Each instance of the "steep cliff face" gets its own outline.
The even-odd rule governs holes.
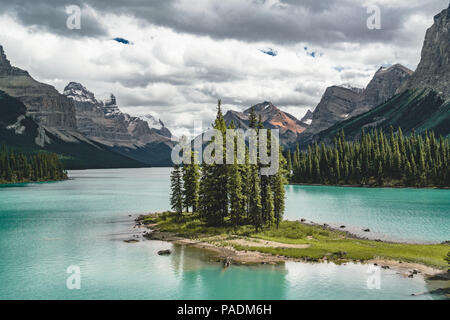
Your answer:
[[[256,105],[251,108],[249,108],[243,112],[232,111],[228,111],[224,117],[227,124],[229,124],[233,121],[236,126],[247,130],[249,123],[249,116],[252,108],[258,116],[261,116],[261,120],[265,128],[270,129],[280,129],[280,143],[283,145],[287,145],[296,140],[297,136],[305,130],[308,126],[307,124],[297,119],[288,113],[282,111],[275,106],[270,102],[267,101]]]
[[[304,147],[311,142],[317,140],[317,134],[343,121],[364,113],[381,104],[393,97],[400,87],[404,85],[411,76],[412,71],[398,63],[388,68],[380,68],[376,73],[365,89],[355,87],[348,85],[334,86],[327,88],[319,103],[312,114],[312,118],[311,123],[308,129],[300,135],[297,142]]]
[[[330,127],[336,123],[347,119],[353,111],[357,108],[358,102],[360,99],[360,94],[361,90],[355,90],[349,87],[333,86],[328,88],[327,88],[320,102],[314,111],[311,126],[304,132],[310,134],[315,134]]]
[[[51,128],[63,130],[75,130],[77,127],[74,103],[62,95],[52,86],[38,82],[31,77],[28,72],[12,66],[6,56],[0,44],[0,89],[9,95],[17,98],[27,107],[27,114],[37,121],[38,124]]]
[[[416,70],[404,87],[402,89],[430,89],[434,90],[446,100],[450,99],[450,4],[449,7],[434,17],[434,24],[428,29],[426,33],[421,55],[421,60]]]
[[[152,165],[171,165],[170,157],[171,149],[174,144],[171,140],[172,136],[170,132],[164,125],[161,120],[158,121],[150,115],[139,117],[134,117],[120,111],[116,97],[112,94],[104,101],[96,99],[95,95],[79,83],[70,82],[64,90],[64,95],[70,99],[75,104],[78,129],[82,134],[95,141],[108,146],[114,151],[141,162]]]
[[[117,104],[116,97],[112,94],[104,101],[96,99],[94,94],[88,90],[82,85],[75,82],[70,82],[64,90],[64,95],[74,101],[76,109],[76,114],[78,125],[78,130],[88,137],[110,145],[123,145],[155,142],[160,141],[170,140],[171,134],[161,121],[156,121],[152,116],[140,117],[133,117],[125,113],[121,112]]]
[[[375,107],[385,102],[394,96],[396,92],[410,77],[414,72],[400,64],[396,64],[388,68],[381,67],[376,73],[365,89],[361,96],[361,99],[358,103],[357,109],[349,116],[354,116],[366,112]]]
[[[306,114],[305,114],[301,120],[303,122],[309,125],[311,124],[313,117],[313,112],[310,110],[308,110]]]

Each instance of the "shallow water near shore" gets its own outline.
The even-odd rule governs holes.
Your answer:
[[[369,289],[366,282],[370,276],[367,265],[351,264],[338,266],[333,264],[311,264],[290,262],[277,266],[232,266],[224,271],[219,263],[211,262],[207,253],[197,249],[178,246],[158,241],[122,242],[142,232],[133,228],[133,219],[139,214],[168,209],[169,188],[168,177],[170,170],[165,168],[90,170],[68,172],[72,180],[59,182],[0,187],[0,299],[429,299],[442,297],[427,295],[412,298],[411,294],[427,291],[427,284],[422,277],[404,278],[392,270],[381,270],[380,289]],[[427,190],[425,194],[404,195],[409,202],[417,200],[423,205],[410,204],[406,210],[402,204],[389,200],[382,204],[377,189],[365,189],[376,193],[365,194],[351,188],[343,194],[340,188],[334,193],[327,187],[288,186],[286,217],[293,220],[303,218],[319,222],[335,222],[357,227],[369,227],[376,232],[413,240],[442,241],[449,237],[450,205],[447,190]],[[81,290],[67,290],[66,283],[68,276],[66,269],[71,265],[79,266],[81,271]],[[412,214],[414,219],[405,218],[404,229],[396,221],[393,227],[387,204],[395,207],[391,211]],[[157,256],[157,250],[173,248],[172,256]],[[326,213],[333,206],[340,209],[341,217],[334,208],[328,217]],[[384,197],[401,199],[388,193]],[[358,213],[355,204],[364,210]],[[382,207],[382,213],[378,215],[378,207]],[[422,190],[405,189],[405,192]],[[313,188],[326,188],[321,191]]]

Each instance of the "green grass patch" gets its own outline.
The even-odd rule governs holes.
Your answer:
[[[232,243],[226,242],[222,244],[231,245],[238,250],[255,251],[288,257],[309,259],[314,261],[325,257],[329,260],[347,260],[364,261],[376,258],[383,258],[408,262],[415,262],[444,269],[448,266],[445,258],[450,250],[450,246],[445,244],[417,244],[391,243],[357,239],[349,236],[347,233],[322,227],[303,224],[297,221],[283,221],[278,228],[274,226],[266,228],[257,233],[251,225],[242,226],[235,228],[226,224],[219,227],[206,226],[204,222],[195,214],[184,214],[180,216],[170,212],[149,215],[144,218],[144,224],[150,224],[157,223],[160,230],[174,233],[180,236],[192,239],[213,236],[223,236],[226,240],[235,237],[248,237],[288,244],[309,244],[309,248],[287,248],[248,246],[243,246]]]

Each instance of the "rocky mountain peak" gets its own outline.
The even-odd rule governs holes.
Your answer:
[[[82,84],[75,82],[70,82],[64,89],[64,90],[63,94],[69,98],[70,98],[76,101],[83,102],[88,102],[96,104],[100,103],[98,102],[100,101],[96,100],[95,95],[84,87]]]
[[[400,64],[395,64],[387,68],[383,66],[379,68],[365,89],[353,85],[347,84],[340,85],[327,88],[320,102],[314,110],[309,128],[304,133],[310,136],[326,129],[337,123],[365,112],[384,102],[395,95],[396,91],[408,80],[413,72]]]
[[[342,84],[337,87],[339,87],[347,89],[359,94],[363,93],[364,89],[352,84],[346,83],[347,84]]]
[[[303,122],[307,124],[311,124],[313,117],[313,113],[309,108],[308,110],[301,120]]]
[[[450,99],[450,6],[434,17],[434,24],[427,30],[422,50],[420,63],[415,71],[407,83],[402,89],[432,89],[436,91],[447,100]]]
[[[160,119],[158,120],[153,116],[149,114],[146,115],[138,117],[143,121],[147,122],[148,126],[151,128],[157,129],[160,130],[165,126],[164,124]]]
[[[376,72],[375,76],[379,76],[387,73],[394,72],[398,72],[405,73],[409,75],[413,75],[413,71],[406,67],[400,64],[395,64],[389,67],[380,67],[378,71]]]
[[[109,98],[104,100],[105,107],[106,106],[111,106],[116,105],[116,98],[114,94],[112,93],[111,92]]]
[[[28,72],[15,67],[11,66],[10,61],[8,60],[6,55],[2,46],[0,44],[0,76],[8,76],[27,75],[28,77]]]
[[[0,66],[6,66],[11,67],[10,63],[5,54],[2,46],[0,44]]]
[[[364,91],[362,93],[360,100],[356,109],[352,112],[350,116],[354,116],[368,111],[374,107],[383,103],[395,95],[398,90],[406,83],[413,73],[413,71],[400,64],[395,64],[389,67],[380,67],[371,80]]]
[[[249,126],[249,115],[252,109],[253,109],[256,114],[261,117],[261,120],[265,128],[270,129],[280,129],[280,138],[281,144],[286,145],[294,141],[297,137],[297,135],[304,131],[309,126],[305,123],[300,121],[296,118],[288,113],[285,112],[276,107],[272,102],[265,101],[249,108],[242,112],[239,112],[231,110],[226,113],[224,118],[227,124],[233,123],[240,128],[247,129]]]
[[[154,142],[168,142],[171,136],[170,132],[161,121],[150,115],[146,115],[142,117],[136,117],[122,112],[117,104],[117,100],[114,94],[110,93],[106,99],[99,99],[95,98],[94,94],[81,84],[76,82],[70,82],[64,90],[64,95],[73,100],[75,104],[77,121],[79,131],[88,137],[95,140],[108,145],[126,145],[131,147],[137,143],[144,144]]]
[[[251,109],[253,108],[256,113],[260,113],[266,111],[273,111],[277,109],[272,103],[268,101],[264,101],[264,102],[257,104],[251,107],[244,111],[246,113],[250,113]]]
[[[57,91],[54,87],[44,83],[39,82],[32,78],[27,71],[18,68],[11,65],[3,49],[0,44],[0,89],[9,95],[18,99],[27,107],[27,115],[34,119],[40,125],[59,130],[75,130],[77,126],[74,105],[71,101]]]
[[[117,104],[115,95],[111,93],[108,99],[103,100],[103,110],[106,116],[114,116],[120,114],[121,114],[121,112]]]
[[[361,95],[359,90],[355,90],[351,88],[340,86],[332,86],[327,88],[321,99],[320,103],[318,104],[313,113],[311,126],[305,131],[308,134],[314,134],[326,129],[336,123],[347,119],[349,116],[356,108]]]

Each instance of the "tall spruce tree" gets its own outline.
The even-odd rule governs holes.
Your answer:
[[[171,175],[171,194],[170,201],[172,209],[180,215],[182,214],[183,208],[183,195],[182,176],[182,172],[179,165],[175,165],[173,168]]]
[[[200,214],[209,224],[216,225],[223,225],[228,214],[228,190],[227,186],[228,178],[228,169],[226,164],[226,154],[225,150],[226,142],[225,136],[226,132],[226,124],[221,109],[221,100],[218,101],[217,114],[213,126],[213,128],[217,130],[222,134],[223,140],[222,150],[223,158],[223,164],[204,164],[203,166],[200,191]]]
[[[240,224],[244,216],[245,210],[245,201],[243,193],[243,186],[241,174],[242,170],[240,170],[237,159],[238,152],[242,152],[242,150],[238,150],[237,136],[234,139],[234,164],[229,165],[228,172],[229,175],[228,180],[229,200],[230,208],[230,220],[232,224],[235,228]],[[234,121],[229,125],[229,129],[235,129]]]
[[[200,178],[200,170],[199,166],[197,162],[197,157],[194,152],[192,152],[191,163],[183,165],[183,183],[184,187],[183,192],[184,206],[188,213],[191,206],[193,212],[197,212],[199,200]]]
[[[263,225],[261,197],[260,178],[258,165],[252,164],[250,166],[250,192],[248,197],[249,199],[249,216],[253,225],[258,232]]]

